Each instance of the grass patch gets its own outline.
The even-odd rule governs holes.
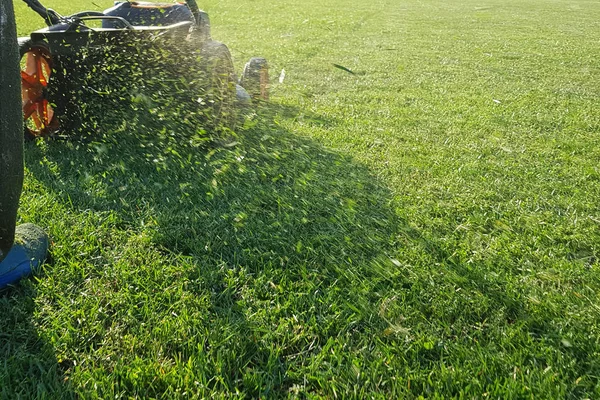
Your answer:
[[[27,281],[0,296],[1,338],[0,397],[169,398],[211,397],[395,397],[594,398],[600,396],[598,231],[600,183],[597,103],[600,71],[593,55],[598,54],[600,7],[592,2],[509,1],[499,5],[465,0],[447,5],[424,1],[347,2],[337,7],[314,2],[273,4],[260,0],[241,6],[232,1],[209,1],[202,5],[211,14],[214,36],[231,46],[238,71],[247,57],[260,54],[270,60],[274,77],[285,68],[285,81],[273,84],[273,102],[250,116],[227,146],[196,146],[164,131],[147,129],[133,120],[113,128],[104,139],[88,142],[43,142],[26,147],[26,185],[20,212],[21,221],[39,223],[53,236],[52,259],[39,278]],[[33,29],[29,11],[18,7],[21,34]],[[73,2],[71,10],[52,3],[60,12],[85,8]]]

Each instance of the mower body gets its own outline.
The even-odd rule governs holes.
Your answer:
[[[158,36],[176,38],[183,40],[190,34],[193,22],[189,21],[184,21],[164,26],[151,26],[135,27],[109,28],[91,29],[83,27],[73,27],[67,24],[55,25],[35,31],[30,36],[31,40],[35,42],[43,41],[47,43],[53,56],[59,58],[67,56],[75,56],[85,49],[89,51],[97,50],[101,51],[106,44],[116,45],[120,44],[124,46],[145,39],[149,40]],[[123,24],[123,19],[110,20],[112,24]]]
[[[157,62],[139,53],[147,46],[162,46],[166,53],[172,52],[171,58],[175,63],[180,56],[199,60],[198,69],[206,81],[206,90],[217,93],[211,101],[217,113],[227,109],[236,101],[237,92],[237,103],[246,104],[250,96],[245,88],[260,85],[266,89],[268,78],[266,60],[259,65],[264,72],[260,75],[248,73],[237,83],[229,50],[223,43],[211,40],[209,15],[198,8],[195,0],[187,0],[183,3],[167,3],[124,1],[117,1],[114,6],[102,12],[94,11],[85,11],[64,17],[45,7],[37,0],[22,0],[45,20],[47,27],[31,33],[29,37],[19,39],[22,62],[22,82],[23,110],[25,121],[25,136],[46,136],[58,130],[68,130],[67,121],[76,121],[77,98],[73,96],[76,90],[72,77],[77,77],[78,71],[89,70],[91,60],[110,54],[132,54],[133,62]],[[191,66],[191,76],[198,76]],[[266,99],[266,95],[254,97]],[[187,76],[187,72],[179,76]]]

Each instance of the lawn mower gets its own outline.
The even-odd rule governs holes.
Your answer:
[[[92,77],[100,78],[109,76],[112,81],[123,82],[113,86],[128,86],[128,91],[149,90],[153,86],[142,83],[152,69],[160,78],[161,85],[153,87],[159,92],[167,85],[179,87],[181,80],[200,81],[201,94],[187,93],[189,98],[196,98],[207,114],[211,114],[213,122],[228,123],[238,102],[268,99],[268,64],[264,58],[253,57],[245,66],[240,79],[236,78],[230,53],[226,45],[211,38],[209,16],[199,8],[195,0],[188,0],[183,3],[165,3],[126,1],[117,1],[112,8],[102,11],[83,11],[66,17],[45,7],[37,0],[22,0],[45,20],[47,27],[31,33],[29,37],[19,38],[21,61],[21,86],[25,138],[49,136],[59,133],[69,134],[77,130],[88,106],[96,101],[87,96],[91,93],[123,98],[124,90],[105,90],[105,86],[94,87]],[[169,49],[169,57],[152,57],[161,49]],[[161,75],[166,72],[172,73],[168,79]]]

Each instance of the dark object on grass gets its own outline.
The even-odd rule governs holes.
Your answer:
[[[248,92],[253,99],[268,100],[269,96],[268,90],[269,88],[269,79],[268,64],[266,59],[258,57],[252,57],[244,68],[240,83]]]
[[[58,132],[71,133],[81,129],[82,121],[88,117],[97,118],[91,111],[96,100],[91,99],[91,93],[122,99],[130,97],[124,88],[130,92],[142,90],[146,92],[153,87],[159,95],[175,90],[203,107],[199,112],[206,114],[206,127],[229,124],[234,119],[236,92],[243,94],[243,89],[237,86],[229,48],[221,43],[211,39],[209,16],[197,7],[196,0],[189,0],[182,4],[124,1],[103,12],[85,11],[64,17],[50,9],[46,9],[38,0],[22,0],[46,21],[49,27],[33,32],[29,37],[20,39],[22,94],[26,138],[48,136]],[[145,84],[144,79],[152,78],[163,84]],[[246,79],[240,84],[255,87],[255,81]],[[103,99],[114,107],[114,99]],[[166,55],[155,57],[161,48]],[[98,85],[95,79],[104,80]]]
[[[46,256],[48,245],[48,238],[41,229],[31,224],[23,224],[15,229],[17,209],[23,181],[23,140],[21,134],[22,121],[19,89],[18,50],[16,44],[16,33],[12,0],[0,0],[0,58],[2,62],[0,66],[0,108],[0,289],[17,281],[22,277],[27,275],[41,264]]]
[[[0,0],[0,70],[0,208],[0,263],[4,259],[12,246],[14,238],[17,209],[23,181],[23,145],[19,87],[18,50],[16,46],[16,32],[12,0]]]
[[[349,69],[343,66],[334,63],[333,66],[337,68],[347,72],[353,75],[356,75],[356,73]]]
[[[4,289],[7,286],[14,283],[38,270],[41,265],[46,258],[49,245],[49,241],[48,237],[42,229],[32,224],[24,224],[16,227],[15,242],[5,258],[0,264],[0,289]]]

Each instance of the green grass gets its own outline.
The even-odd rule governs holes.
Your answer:
[[[0,398],[23,398],[366,397],[385,398],[600,398],[600,231],[600,116],[598,109],[600,94],[600,5],[594,1],[527,0],[434,2],[430,0],[318,2],[208,1],[201,4],[211,15],[214,36],[231,47],[238,71],[251,55],[263,55],[271,62],[273,100],[245,122],[231,146],[194,147],[130,121],[97,142],[52,141],[26,145],[26,181],[19,218],[42,225],[53,237],[52,259],[38,276],[0,295]],[[40,26],[34,15],[17,3],[20,34]],[[50,4],[65,13],[85,8],[84,0]],[[287,71],[283,84],[277,81],[281,69]]]

